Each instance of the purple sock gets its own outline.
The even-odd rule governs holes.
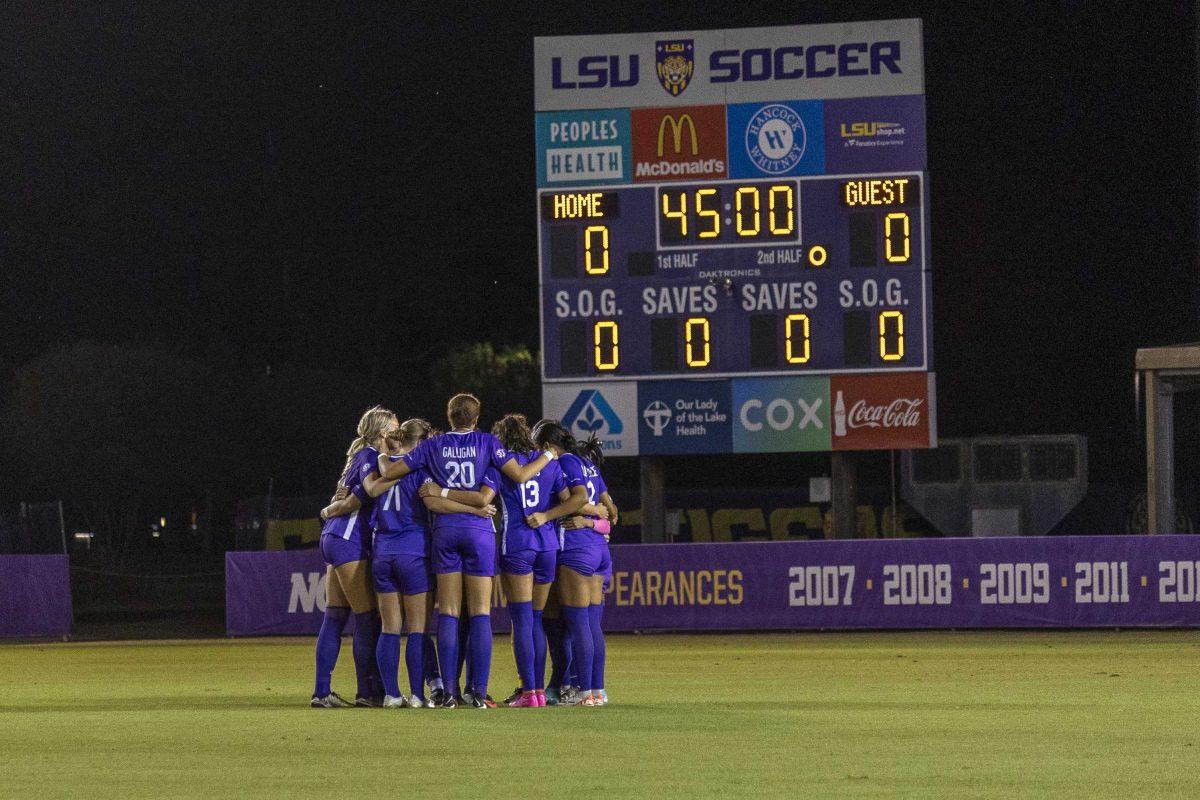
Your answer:
[[[574,668],[578,675],[578,685],[583,692],[592,690],[592,666],[594,658],[594,648],[590,625],[588,607],[573,607],[564,605],[562,609],[567,628],[571,635]]]
[[[454,665],[458,663],[458,647],[459,617],[447,614],[438,613],[437,640],[438,662],[443,665]],[[458,672],[447,672],[442,675],[446,691],[455,696],[459,695]]]
[[[592,675],[592,688],[596,690],[604,689],[604,676],[606,652],[606,645],[601,623],[604,607],[602,603],[589,606],[589,619],[594,649]]]
[[[547,644],[547,650],[551,663],[551,676],[546,686],[557,689],[561,686],[567,661],[563,641],[565,627],[561,615],[554,617],[543,617],[543,627]]]
[[[565,613],[563,618],[563,639],[562,648],[564,657],[562,670],[563,672],[561,686],[578,686],[578,679],[574,655],[573,636],[572,631],[567,623]]]
[[[470,626],[469,617],[459,617],[458,639],[458,655],[456,675],[462,678],[461,686],[467,689],[472,689],[474,685],[472,681],[473,677],[472,662],[469,656],[469,636]]]
[[[318,635],[316,645],[316,671],[314,697],[326,697],[331,691],[331,676],[337,660],[341,644],[341,636],[350,615],[350,609],[345,607],[327,606]]]
[[[527,601],[524,602],[510,602],[508,606],[512,622],[512,640],[514,655],[522,689],[527,691],[535,688],[534,667],[534,637],[532,603]]]
[[[433,634],[423,634],[423,640],[424,662],[424,673],[426,681],[435,686],[441,685],[442,680],[438,660],[437,651]]]
[[[470,639],[469,644],[470,667],[469,672],[470,685],[475,693],[480,696],[486,696],[489,677],[492,652],[493,637],[490,614],[471,616],[469,626]]]
[[[398,680],[398,674],[400,654],[400,634],[380,633],[376,648],[376,659],[381,675],[384,693],[389,696],[396,697],[400,695]]]
[[[409,632],[405,648],[405,660],[409,679],[411,695],[424,699],[424,664],[425,660],[424,643],[427,638],[423,633],[415,633]]]
[[[375,610],[354,614],[356,625],[352,643],[353,654],[358,685],[357,697],[378,697],[382,687],[375,656],[378,634],[378,615]]]
[[[540,690],[545,688],[545,670],[547,655],[547,638],[543,626],[543,612],[535,609],[532,613],[532,624],[534,641],[533,688]]]

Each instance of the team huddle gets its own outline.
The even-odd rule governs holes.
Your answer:
[[[512,622],[512,643],[520,685],[504,703],[512,708],[557,705],[603,706],[608,702],[604,686],[605,642],[601,627],[604,591],[613,571],[607,537],[619,514],[600,473],[604,455],[595,437],[580,443],[556,420],[541,420],[531,430],[523,414],[507,414],[487,433],[476,429],[481,403],[471,394],[457,394],[446,406],[450,431],[437,434],[424,419],[410,419],[401,424],[392,412],[376,406],[363,414],[334,498],[321,512],[320,550],[327,564],[325,616],[317,639],[313,707],[497,708],[487,691],[492,657],[491,607],[494,577],[499,571]],[[331,690],[331,677],[341,646],[341,636],[352,615],[356,623],[352,641],[358,691],[353,705]],[[399,669],[402,631],[409,694],[400,690]],[[547,655],[552,667],[549,682],[545,678]]]

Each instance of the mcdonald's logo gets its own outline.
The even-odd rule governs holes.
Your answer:
[[[657,155],[661,158],[664,154],[664,136],[669,124],[672,134],[673,153],[678,154],[682,153],[684,127],[686,125],[690,135],[691,155],[696,156],[699,152],[699,142],[695,123],[690,114],[685,113],[677,118],[671,114],[664,114],[658,127],[657,144]]]
[[[633,181],[699,180],[721,178],[727,175],[727,152],[726,108],[720,104],[634,109],[630,110],[632,127]]]

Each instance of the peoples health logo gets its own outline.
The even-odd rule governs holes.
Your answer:
[[[794,168],[803,157],[807,144],[807,133],[801,117],[794,109],[782,104],[771,104],[763,107],[751,118],[746,128],[745,141],[746,151],[752,162],[762,171],[769,174],[783,174]]]
[[[620,435],[623,431],[623,423],[610,404],[598,390],[587,389],[580,392],[563,417],[562,424],[569,429],[577,428],[587,434],[599,434],[601,428],[607,425],[607,435]]]
[[[655,400],[646,407],[643,413],[643,418],[652,430],[655,437],[661,437],[664,431],[671,421],[672,417],[672,412],[666,404],[659,400]]]

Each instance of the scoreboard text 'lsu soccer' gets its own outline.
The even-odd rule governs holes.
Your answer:
[[[828,25],[535,39],[539,259],[543,376],[547,407],[583,433],[598,431],[615,441],[614,454],[929,447],[934,439],[930,320],[929,223],[921,26],[917,19]]]

